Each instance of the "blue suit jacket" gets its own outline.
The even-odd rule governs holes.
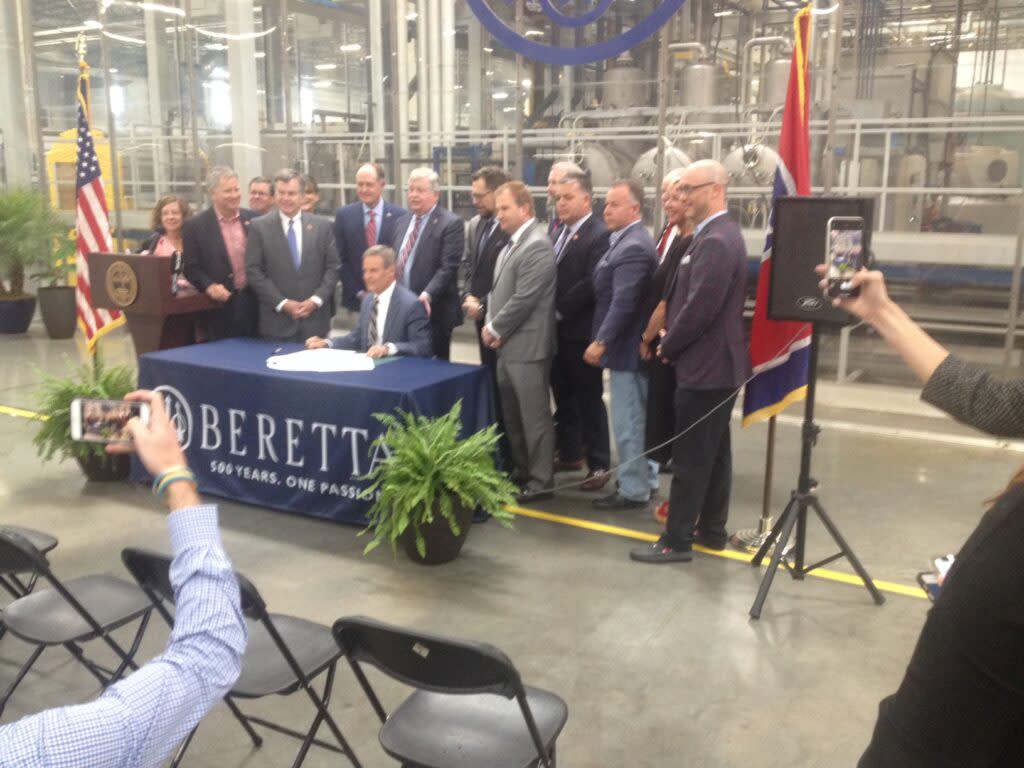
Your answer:
[[[462,219],[438,204],[427,220],[422,223],[409,275],[403,276],[402,283],[417,295],[425,291],[431,296],[431,323],[452,328],[461,324],[463,319],[460,299],[457,288],[457,274],[465,249],[465,224]],[[394,244],[396,251],[400,249],[407,229],[413,224],[413,215],[406,211],[401,220],[395,227]]]
[[[608,346],[601,360],[602,366],[611,370],[634,371],[639,369],[641,362],[639,354],[640,339],[649,317],[646,310],[651,279],[657,265],[656,245],[643,224],[639,223],[633,226],[607,251],[594,268],[593,278],[595,302],[592,339],[604,341]]]
[[[708,223],[693,240],[680,262],[668,291],[666,333],[661,342],[662,355],[674,365],[677,384],[680,388],[696,390],[732,389],[741,385],[750,373],[748,349],[744,333],[743,314],[746,286],[746,247],[739,226],[726,214]]]
[[[363,205],[361,200],[338,208],[334,221],[334,235],[340,261],[339,275],[342,282],[342,305],[353,311],[360,309],[360,301],[356,295],[361,291],[366,291],[362,275],[362,255],[369,246],[366,240],[363,218]],[[384,200],[381,221],[377,222],[377,244],[395,247],[394,238],[396,224],[407,211]]]
[[[382,343],[393,343],[397,349],[397,354],[422,357],[430,357],[432,353],[431,335],[426,310],[416,295],[396,283],[385,321]],[[358,327],[345,336],[332,338],[331,346],[335,348],[364,352],[369,348],[369,326],[371,310],[375,294],[366,294],[361,305]]]

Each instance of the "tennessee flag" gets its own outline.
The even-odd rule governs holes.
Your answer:
[[[805,399],[808,377],[808,364],[812,326],[799,322],[769,320],[767,316],[768,293],[770,285],[776,216],[774,201],[783,196],[810,194],[809,149],[809,86],[807,52],[812,8],[808,5],[795,16],[794,23],[795,40],[779,146],[780,161],[774,177],[772,209],[759,273],[750,347],[750,356],[754,376],[745,387],[743,427],[777,415],[792,403]]]

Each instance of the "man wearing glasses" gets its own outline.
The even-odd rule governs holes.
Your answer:
[[[746,281],[746,247],[739,227],[728,215],[726,201],[728,173],[717,161],[704,160],[687,167],[680,181],[681,204],[695,225],[695,233],[667,290],[667,320],[657,355],[674,366],[677,386],[674,401],[676,440],[672,448],[672,479],[666,530],[658,541],[631,550],[631,559],[648,563],[691,561],[693,542],[721,551],[727,543],[726,525],[732,476],[729,422],[737,391],[751,372],[742,321]]]

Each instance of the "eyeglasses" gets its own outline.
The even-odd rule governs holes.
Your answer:
[[[709,181],[700,184],[692,185],[682,185],[677,187],[678,193],[682,196],[690,195],[695,191],[699,189],[717,183],[713,181]]]

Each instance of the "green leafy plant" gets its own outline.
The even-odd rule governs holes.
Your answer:
[[[66,232],[66,226],[39,193],[29,188],[16,188],[0,194],[0,299],[24,298],[28,296],[25,290],[25,283],[27,270],[38,265],[46,265],[53,260],[54,241]]]
[[[77,247],[74,230],[70,230],[66,237],[61,238],[52,258],[41,264],[31,277],[39,282],[41,287],[55,287],[68,285],[70,274],[76,271],[76,262],[75,258]]]
[[[444,416],[430,418],[398,410],[397,415],[379,413],[373,414],[387,429],[372,445],[390,451],[388,457],[375,465],[363,478],[373,482],[362,494],[365,499],[378,494],[369,513],[369,524],[365,532],[372,532],[373,538],[365,547],[364,555],[387,540],[396,551],[399,539],[411,526],[420,556],[425,557],[426,545],[421,528],[434,520],[435,510],[446,520],[453,535],[460,535],[460,526],[454,513],[453,497],[470,509],[479,506],[505,527],[511,527],[512,515],[504,507],[514,503],[516,488],[506,475],[495,467],[493,458],[499,437],[495,424],[460,440],[461,400]]]
[[[70,428],[71,424],[70,409],[72,401],[77,398],[85,398],[119,400],[136,388],[136,377],[133,369],[123,366],[105,367],[97,357],[94,365],[86,365],[72,369],[67,377],[48,376],[43,380],[38,397],[37,409],[41,417],[39,430],[33,439],[38,454],[44,462],[58,456],[60,461],[70,458],[85,460],[91,455],[107,461],[110,457],[102,445],[72,440]]]

